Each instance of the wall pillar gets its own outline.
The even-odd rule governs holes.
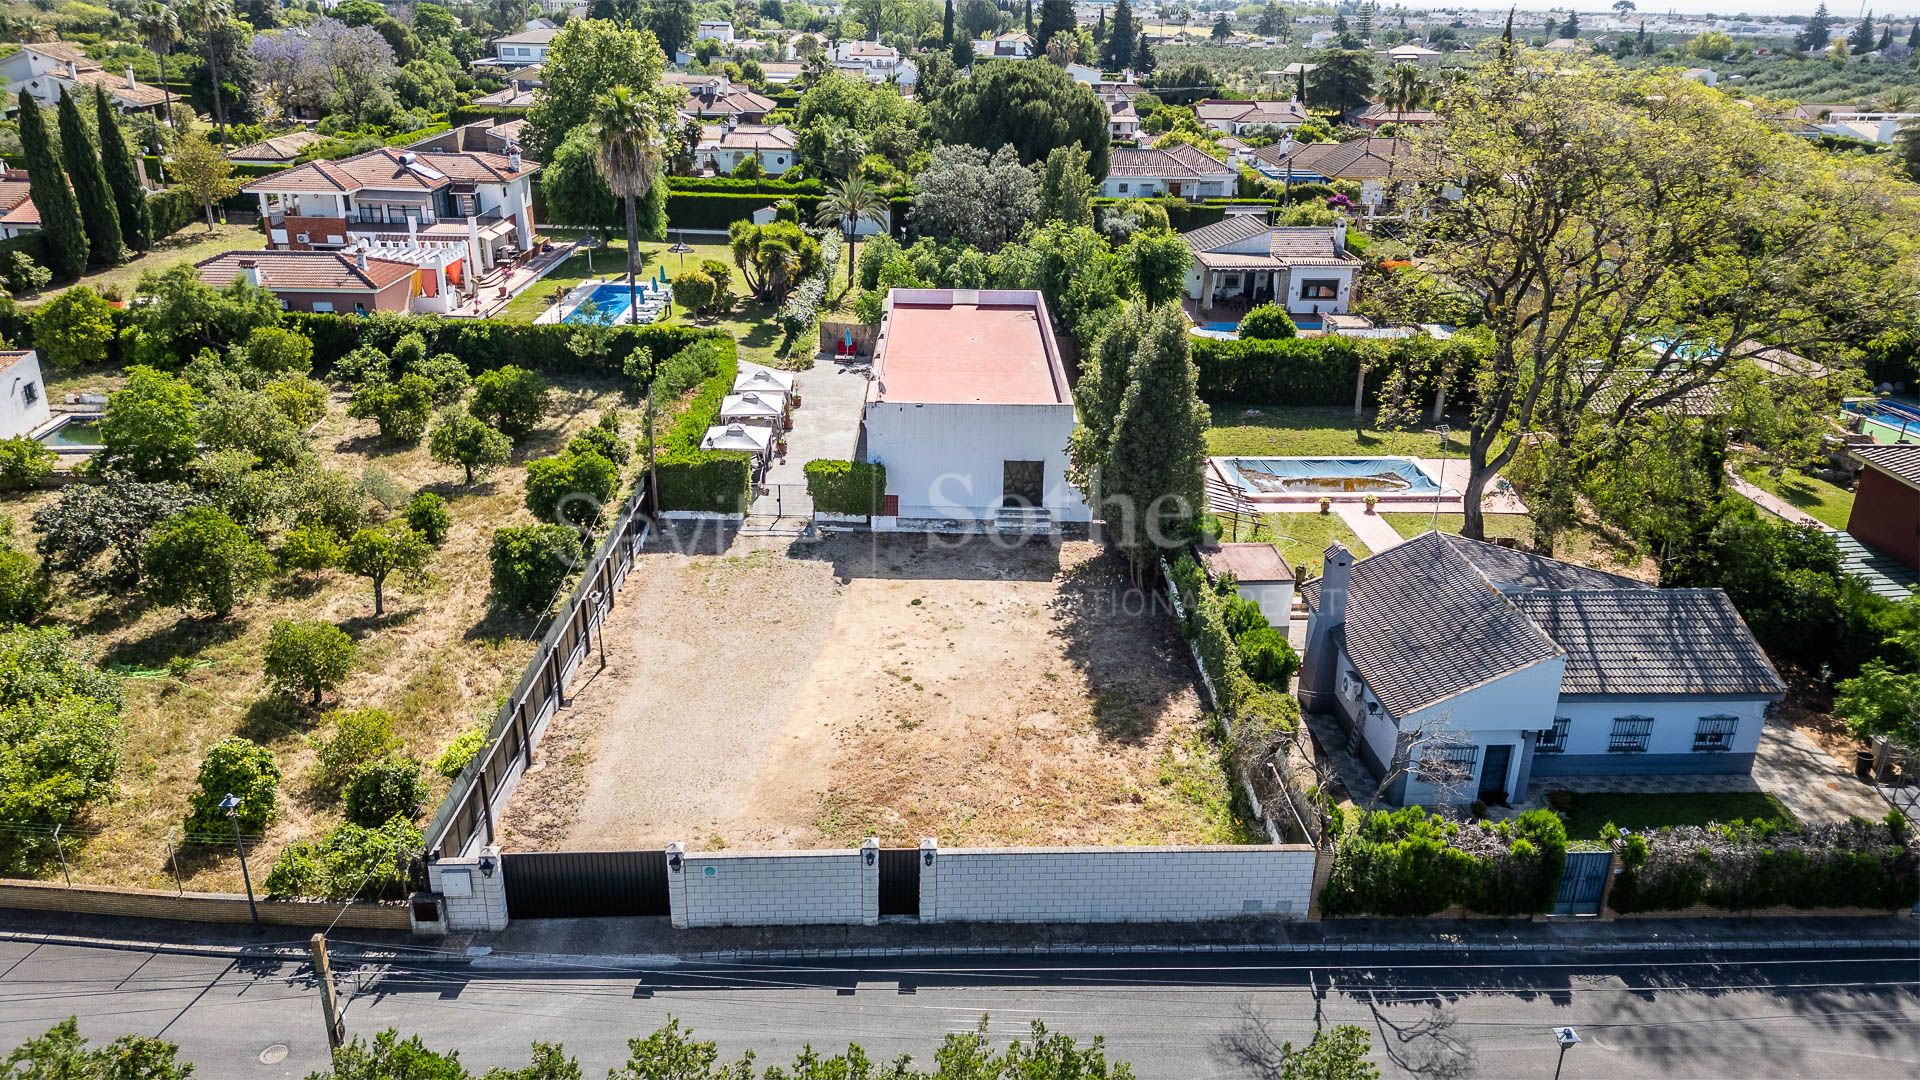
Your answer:
[[[1203,267],[1201,273],[1201,306],[1203,311],[1208,311],[1213,308],[1215,283],[1213,273],[1210,268]]]
[[[860,918],[862,925],[877,925],[879,921],[879,844],[876,838],[867,837],[860,846]]]
[[[690,926],[685,870],[683,842],[673,842],[666,847],[670,914],[670,923],[674,929],[686,929]]]
[[[938,874],[939,870],[938,843],[935,838],[922,838],[919,844],[919,894],[918,911],[921,924],[938,922]]]
[[[1319,921],[1321,917],[1321,896],[1329,881],[1333,868],[1335,852],[1330,843],[1323,843],[1315,846],[1315,857],[1311,889],[1306,917],[1308,921]]]
[[[442,858],[428,866],[430,890],[444,897],[446,906],[446,928],[451,931],[476,931],[497,932],[506,929],[509,921],[505,892],[505,871],[499,846],[486,846],[475,856]]]

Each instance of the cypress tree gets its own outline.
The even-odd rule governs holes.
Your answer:
[[[118,124],[117,115],[105,90],[96,85],[94,93],[102,162],[106,179],[112,194],[123,240],[128,248],[136,253],[148,250],[152,242],[150,213],[132,154]]]
[[[953,0],[946,0],[943,19],[943,34],[942,45],[948,48],[952,46],[955,16]]]
[[[19,131],[30,182],[30,195],[41,218],[41,230],[45,235],[45,254],[49,268],[61,279],[75,279],[86,269],[89,243],[74,196],[50,144],[44,117],[37,101],[23,88],[19,94]]]
[[[1157,60],[1151,50],[1148,40],[1146,31],[1143,27],[1139,33],[1132,57],[1132,66],[1137,73],[1142,75],[1151,74],[1157,66]]]
[[[119,262],[124,253],[120,226],[99,154],[83,123],[79,109],[63,88],[58,108],[62,156],[90,245],[89,262],[96,267]]]

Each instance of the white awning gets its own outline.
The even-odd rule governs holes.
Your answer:
[[[702,449],[743,451],[765,456],[771,445],[772,429],[737,423],[709,427],[701,443]]]
[[[777,394],[767,394],[756,390],[727,396],[723,401],[719,415],[723,423],[736,420],[757,421],[772,421],[780,419],[785,413],[784,398]]]
[[[792,394],[795,384],[795,373],[775,370],[754,365],[742,364],[732,389],[735,395],[751,391],[770,393],[784,396]]]

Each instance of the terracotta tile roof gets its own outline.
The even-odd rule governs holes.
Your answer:
[[[100,65],[86,55],[80,46],[61,41],[22,44],[23,49],[35,52],[60,62],[74,64],[83,71],[90,69],[98,69]]]
[[[1291,160],[1293,170],[1337,179],[1385,179],[1391,174],[1404,174],[1420,163],[1412,143],[1406,139],[1365,137],[1338,143],[1294,144],[1286,151],[1278,144],[1256,150],[1252,157],[1272,167],[1284,167]]]
[[[703,128],[700,149],[751,150],[794,149],[797,145],[797,134],[783,126],[738,125],[729,131],[722,125],[711,125]]]
[[[23,205],[31,207],[30,196],[30,181],[18,174],[11,174],[0,178],[0,220],[4,220],[4,215],[10,214]],[[33,218],[37,223],[38,217],[36,211]]]
[[[234,160],[293,161],[310,145],[325,139],[315,131],[302,130],[267,138],[257,142],[228,151],[227,157]]]
[[[210,285],[224,286],[245,275],[241,261],[257,262],[263,286],[269,289],[293,291],[380,291],[408,277],[417,269],[411,264],[369,256],[365,268],[359,266],[355,254],[335,251],[228,251],[195,264],[203,281]]]
[[[1232,167],[1190,144],[1177,144],[1165,149],[1123,148],[1112,150],[1108,176],[1126,177],[1133,176],[1193,179],[1233,174]]]
[[[33,350],[0,350],[0,373],[3,373],[21,361],[36,355]]]
[[[535,172],[540,164],[523,158],[519,171],[513,170],[507,155],[472,151],[423,151],[383,148],[337,161],[314,161],[244,185],[241,191],[277,193],[294,192],[355,192],[365,189],[388,191],[436,191],[456,180],[499,184]]]
[[[1301,124],[1308,118],[1302,103],[1291,101],[1231,99],[1203,99],[1193,106],[1194,115],[1204,124],[1219,122],[1247,124]]]
[[[168,95],[159,88],[135,82],[131,87],[124,76],[96,69],[80,71],[75,82],[85,85],[99,85],[116,98],[134,105],[144,107],[162,104]]]

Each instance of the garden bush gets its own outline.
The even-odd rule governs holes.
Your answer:
[[[332,719],[332,734],[316,741],[316,763],[312,774],[313,786],[323,790],[340,789],[363,767],[400,749],[402,742],[393,734],[393,716],[381,709],[360,709],[336,713]]]
[[[69,370],[103,363],[110,359],[110,348],[118,334],[115,311],[104,298],[87,286],[75,286],[33,309],[33,346],[51,370]]]
[[[271,557],[264,546],[219,509],[204,506],[192,508],[159,522],[147,539],[141,559],[147,593],[154,602],[204,610],[222,618],[260,585],[273,570]]]
[[[1299,657],[1287,640],[1271,626],[1261,626],[1248,631],[1236,640],[1247,674],[1262,685],[1285,691],[1299,666]]]
[[[714,369],[665,438],[657,452],[656,468],[660,505],[655,509],[744,513],[752,476],[752,458],[746,452],[701,450],[700,443],[709,427],[717,422],[720,406],[738,374],[737,346],[729,338],[723,343],[707,346],[714,354]]]
[[[91,656],[74,645],[67,630],[14,627],[0,631],[0,819],[41,829],[0,830],[0,868],[19,876],[55,856],[46,839],[51,827],[74,819],[94,800],[112,794],[118,763],[121,696],[119,680],[96,667]]]
[[[617,465],[625,465],[630,461],[632,451],[627,441],[620,433],[621,417],[619,410],[611,409],[601,415],[594,425],[575,434],[567,443],[565,452],[571,454],[591,452]]]
[[[457,778],[486,745],[489,732],[486,726],[475,726],[459,734],[434,761],[434,771],[450,780]]]
[[[817,459],[806,463],[805,472],[808,492],[817,510],[829,513],[864,516],[882,514],[886,492],[886,477],[884,465],[874,463],[823,459]]]
[[[1277,340],[1194,338],[1191,344],[1201,397],[1210,403],[1233,402],[1294,405],[1351,406],[1361,359],[1360,339],[1330,336],[1313,338],[1290,337]],[[1385,345],[1393,358],[1389,366],[1405,366],[1430,373],[1453,371],[1456,382],[1449,390],[1449,400],[1462,400],[1483,338],[1475,333],[1459,333],[1444,343],[1423,334],[1386,341]],[[1369,400],[1376,400],[1381,379],[1369,379],[1366,388]],[[1430,404],[1430,390],[1423,398]]]
[[[243,737],[229,736],[210,749],[200,765],[197,790],[191,794],[185,828],[189,840],[217,842],[231,837],[232,823],[220,804],[229,793],[238,797],[237,820],[241,833],[259,835],[274,816],[281,772],[269,750]]]
[[[368,828],[378,828],[394,818],[401,818],[410,822],[416,817],[426,796],[426,786],[420,775],[422,767],[420,761],[395,755],[390,755],[364,765],[354,773],[345,793],[345,814],[350,822]]]
[[[437,547],[444,542],[452,523],[451,514],[444,499],[439,495],[429,492],[420,492],[411,497],[403,511],[403,518],[408,526],[431,545]]]
[[[1240,337],[1244,340],[1281,340],[1297,337],[1297,328],[1286,311],[1277,304],[1267,303],[1253,308],[1242,319],[1239,326]]]
[[[581,534],[575,529],[558,523],[504,527],[495,531],[490,549],[492,595],[497,603],[512,609],[531,611],[544,610],[555,598],[561,587],[579,565],[584,554]]]
[[[1400,810],[1361,813],[1352,828],[1338,836],[1331,876],[1321,895],[1322,910],[1329,915],[1425,916],[1456,905],[1487,915],[1518,916],[1544,912],[1553,901],[1564,866],[1566,845],[1564,825],[1550,810],[1528,811],[1509,821],[1461,824],[1412,806]]]
[[[423,833],[409,821],[395,818],[374,829],[347,822],[338,826],[321,839],[290,844],[277,858],[264,882],[269,898],[335,900],[358,899],[403,899],[408,892],[411,861],[424,845]]]
[[[620,479],[618,467],[598,453],[592,451],[569,452],[529,462],[525,478],[525,506],[540,521],[567,522],[585,529],[599,523],[618,492]]]
[[[336,688],[345,679],[356,651],[353,639],[336,625],[320,620],[283,620],[272,625],[263,654],[264,668],[268,681],[280,692],[294,699],[306,694],[310,705],[318,705],[326,693]]]
[[[482,373],[475,379],[473,396],[469,404],[470,413],[516,441],[532,431],[545,412],[550,394],[546,380],[531,370],[512,365],[508,365]]]
[[[1609,896],[1609,906],[1622,913],[1676,911],[1699,905],[1739,912],[1771,907],[1818,908],[1855,907],[1891,910],[1910,908],[1920,896],[1920,862],[1899,812],[1893,811],[1880,823],[1863,821],[1789,829],[1767,822],[1678,827],[1627,837],[1621,846],[1623,868]]]
[[[0,490],[18,490],[36,486],[50,477],[58,460],[58,455],[39,441],[23,435],[0,440]]]

